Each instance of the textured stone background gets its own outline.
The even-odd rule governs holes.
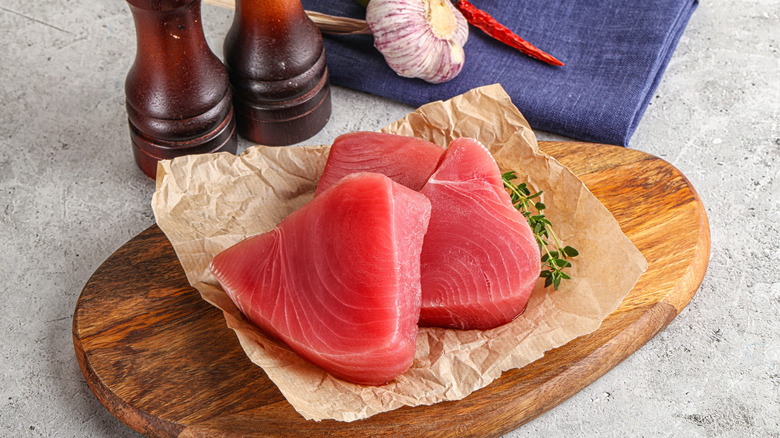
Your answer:
[[[780,4],[775,0],[704,0],[694,14],[655,97],[629,146],[667,159],[687,175],[706,205],[712,232],[712,258],[707,276],[690,305],[668,328],[607,375],[556,408],[506,436],[515,438],[542,436],[717,436],[780,437],[780,180],[780,55]],[[71,338],[72,313],[81,288],[100,263],[127,240],[154,223],[149,204],[154,185],[135,168],[130,151],[125,116],[123,82],[135,54],[135,37],[129,10],[122,0],[0,0],[0,266],[0,316],[0,436],[124,437],[139,436],[107,412],[88,389],[76,363]],[[334,111],[328,126],[307,144],[327,143],[346,131],[377,129],[405,115],[411,107],[339,88],[333,90]],[[229,11],[204,5],[204,21],[209,42],[218,54],[232,15]],[[542,140],[557,138],[540,132]]]

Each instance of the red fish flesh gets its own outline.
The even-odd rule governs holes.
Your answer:
[[[540,252],[533,233],[523,215],[512,206],[511,200],[503,185],[499,168],[488,150],[475,139],[461,138],[452,142],[446,151],[438,168],[421,191],[431,202],[431,217],[421,256],[422,303],[420,325],[467,329],[487,329],[509,322],[523,311],[541,270]]]
[[[379,385],[388,382],[408,369],[414,358],[420,303],[420,253],[430,214],[430,204],[426,197],[377,173],[358,173],[345,178],[284,219],[274,230],[246,239],[218,254],[212,261],[211,270],[232,300],[247,318],[267,333],[282,341],[299,354],[337,377],[360,384]]]
[[[345,176],[358,171],[382,173],[396,182],[417,191],[421,189],[435,169],[443,153],[444,149],[433,143],[417,138],[377,132],[354,132],[338,136],[332,146],[315,195],[319,194]]]

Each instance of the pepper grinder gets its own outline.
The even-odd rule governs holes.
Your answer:
[[[157,161],[190,154],[224,151],[236,153],[237,142],[231,92],[227,72],[223,64],[207,45],[201,22],[201,0],[127,0],[136,27],[137,49],[135,61],[128,73],[125,84],[126,104],[134,156],[138,167],[149,177],[156,178]]]
[[[328,121],[331,111],[330,88],[321,33],[305,12],[300,0],[236,0],[236,8],[233,22],[226,36],[224,44],[224,56],[233,92],[237,126],[240,134],[253,142],[273,146],[289,145],[306,139],[317,133]]]

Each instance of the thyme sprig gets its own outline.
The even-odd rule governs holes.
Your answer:
[[[562,247],[560,241],[553,231],[551,222],[546,217],[543,212],[546,207],[541,201],[542,190],[532,194],[525,183],[516,184],[511,181],[516,180],[516,174],[513,170],[502,174],[502,179],[505,187],[509,191],[512,203],[524,216],[532,229],[542,254],[541,259],[543,266],[540,277],[545,278],[545,287],[552,285],[556,291],[562,280],[571,278],[563,269],[571,267],[571,263],[568,259],[578,255],[578,251],[570,246]],[[548,241],[552,239],[552,244]]]

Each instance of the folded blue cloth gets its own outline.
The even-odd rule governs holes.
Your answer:
[[[435,85],[416,79],[401,78],[390,69],[368,35],[325,36],[325,44],[331,83],[418,106],[432,101],[448,99],[479,86],[500,82],[534,129],[556,133],[578,139],[626,146],[652,97],[677,43],[698,0],[663,0],[641,1],[597,0],[561,1],[529,0],[520,2],[496,0],[472,0],[474,6],[484,10],[525,39],[565,63],[565,67],[554,67],[533,59],[489,37],[471,25],[469,39],[465,47],[466,63],[459,76],[447,83]],[[339,16],[365,18],[365,9],[351,0],[301,0],[306,9]]]

